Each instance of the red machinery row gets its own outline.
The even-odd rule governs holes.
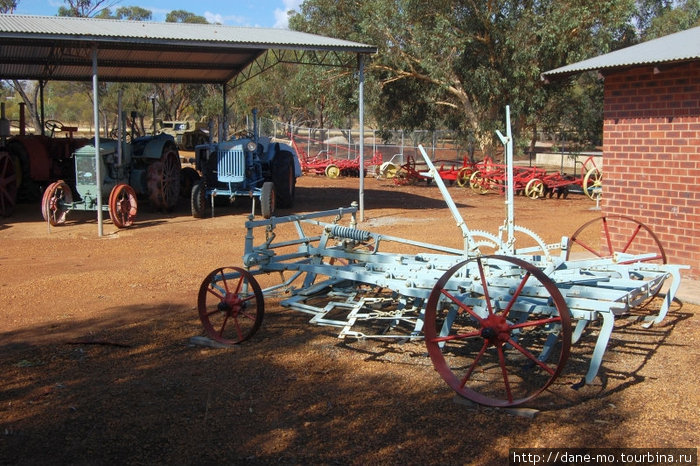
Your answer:
[[[560,171],[548,171],[544,168],[527,166],[515,166],[513,179],[515,192],[536,199],[556,196],[566,198],[571,191],[583,193],[593,200],[599,199],[602,194],[602,171],[596,163],[594,157],[590,156],[577,168],[578,174],[566,174]],[[502,193],[506,190],[506,164],[496,164],[488,155],[480,162],[472,163],[465,156],[461,165],[456,161],[435,162],[436,168],[442,179],[450,184],[456,184],[461,187],[469,187],[478,194],[484,194],[494,191]],[[398,164],[395,156],[388,162],[384,162],[380,168],[380,175],[393,180],[397,185],[412,184],[423,181],[430,182],[430,177],[416,167],[415,159],[411,156],[405,156],[405,162]]]

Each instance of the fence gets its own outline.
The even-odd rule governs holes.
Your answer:
[[[460,161],[469,156],[473,148],[464,148],[457,142],[453,132],[444,130],[429,131],[425,130],[403,131],[372,130],[372,128],[365,131],[365,146],[364,153],[366,161],[380,153],[382,162],[393,160],[401,163],[410,156],[420,161],[418,145],[422,144],[432,160]],[[311,158],[320,157],[351,160],[359,157],[359,130],[351,129],[312,128],[292,125],[269,119],[259,119],[260,134],[277,139],[288,141],[293,139],[299,149],[305,153],[299,155]]]

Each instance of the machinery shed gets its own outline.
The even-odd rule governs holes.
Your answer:
[[[99,80],[109,82],[200,83],[228,83],[268,68],[279,62],[323,64],[339,54],[376,54],[376,47],[358,43],[283,29],[237,27],[209,24],[165,23],[84,18],[11,15],[0,15],[0,79],[17,79],[89,81],[93,76],[93,57],[96,62]],[[252,70],[245,72],[252,65]]]
[[[94,128],[99,128],[97,81],[196,84],[218,84],[222,86],[224,99],[224,119],[226,110],[226,91],[280,63],[356,67],[359,71],[359,117],[361,138],[363,142],[364,110],[364,58],[378,50],[374,46],[306,33],[281,29],[238,27],[208,24],[166,23],[49,16],[0,15],[0,79],[39,80],[41,93],[45,82],[54,80],[71,81],[93,81]],[[102,210],[98,209],[98,234],[102,237]],[[100,153],[98,130],[94,136],[95,154]],[[359,201],[363,212],[363,181],[360,180]],[[96,163],[96,178],[100,179],[100,164]],[[97,205],[104,205],[98,189]],[[362,157],[363,143],[359,150]]]

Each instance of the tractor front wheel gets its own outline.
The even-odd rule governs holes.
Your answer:
[[[60,180],[49,185],[45,191],[42,200],[42,215],[44,219],[49,222],[52,226],[56,226],[65,223],[67,213],[72,205],[73,201],[71,189],[64,181]]]
[[[269,219],[275,211],[275,188],[273,182],[265,182],[262,187],[262,191],[260,199],[261,207],[261,213],[264,219]]]
[[[127,184],[122,183],[115,186],[110,193],[108,206],[110,218],[117,228],[125,228],[132,225],[136,216],[137,210],[137,203],[136,194],[133,188]]]
[[[194,184],[191,190],[191,210],[193,218],[204,218],[207,206],[206,190],[206,186],[205,181],[201,180]]]

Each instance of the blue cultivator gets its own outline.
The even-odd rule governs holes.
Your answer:
[[[662,321],[680,284],[680,265],[665,264],[665,255],[657,239],[644,225],[628,218],[602,218],[602,224],[587,224],[570,238],[564,237],[559,244],[548,245],[534,233],[513,223],[513,189],[509,189],[506,198],[507,218],[498,234],[468,230],[439,175],[421,146],[421,152],[464,238],[463,250],[379,234],[356,228],[356,206],[314,213],[248,221],[243,267],[218,267],[205,278],[198,293],[198,311],[207,336],[223,344],[238,344],[250,338],[262,324],[265,297],[281,297],[281,305],[311,315],[311,323],[339,327],[339,338],[423,339],[437,373],[459,394],[480,404],[505,407],[519,405],[532,399],[549,386],[563,370],[572,344],[577,342],[590,322],[600,322],[596,344],[584,382],[589,384],[597,375],[616,317],[653,300],[666,280],[672,278],[658,315],[649,317],[646,326]],[[615,251],[608,240],[602,252],[587,238],[600,225],[593,238],[612,231],[630,232],[623,251]],[[506,149],[507,165],[512,170],[512,138],[507,114],[507,136],[498,133]],[[278,276],[273,285],[262,289],[260,275]],[[346,227],[339,222],[349,215],[350,221]],[[581,257],[585,251],[594,257]]]

